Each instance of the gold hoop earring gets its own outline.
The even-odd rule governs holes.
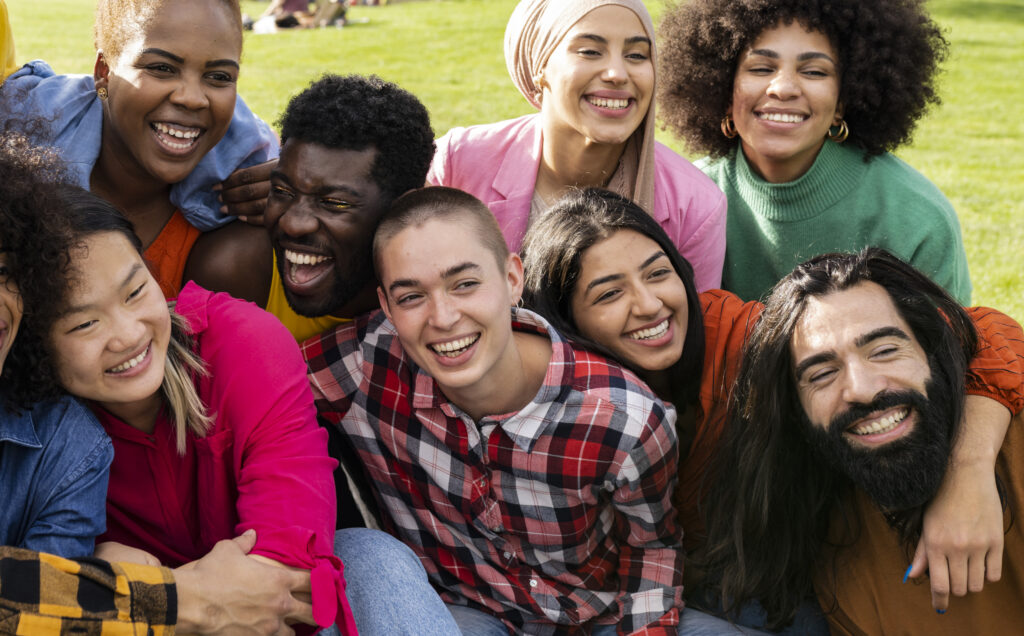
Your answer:
[[[107,89],[104,87],[99,87],[96,89],[97,97],[101,100],[106,100],[108,96]]]
[[[849,129],[847,124],[843,118],[838,125],[839,129],[836,133],[832,133],[831,126],[828,133],[828,138],[836,143],[843,143],[847,138],[849,134]]]
[[[726,114],[721,121],[721,130],[724,136],[730,139],[734,138],[738,135],[733,118],[732,118],[731,114]]]

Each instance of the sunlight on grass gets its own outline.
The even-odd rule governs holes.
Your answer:
[[[898,153],[937,184],[951,200],[960,215],[974,287],[974,303],[995,306],[1024,321],[1024,156],[1020,151],[1024,137],[1024,126],[1018,113],[1024,94],[1020,71],[1024,66],[1024,2],[978,2],[933,0],[929,5],[953,46],[939,85],[944,103],[927,116],[917,131],[914,144]],[[363,23],[323,30],[246,36],[240,92],[253,109],[269,122],[277,120],[289,97],[324,72],[376,74],[414,92],[428,107],[438,136],[454,126],[495,121],[532,111],[513,87],[505,69],[502,48],[504,26],[516,0],[429,0],[350,9],[350,17]],[[91,72],[94,59],[91,31],[91,0],[50,0],[42,11],[37,0],[8,0],[20,61],[43,57],[59,72]],[[242,2],[243,11],[255,16],[266,7],[266,2]],[[662,130],[658,138],[678,150],[681,146]],[[662,12],[663,2],[648,3],[656,20]]]

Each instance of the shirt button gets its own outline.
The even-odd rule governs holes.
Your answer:
[[[512,557],[512,553],[508,551],[503,552],[504,559],[511,559]]]
[[[502,529],[501,526],[495,526],[491,528],[493,533],[500,533],[501,529]]]
[[[538,583],[536,579],[530,579],[529,583],[531,587],[536,588],[538,585]]]
[[[487,480],[483,478],[478,481],[478,485],[482,488],[488,487],[487,486]]]

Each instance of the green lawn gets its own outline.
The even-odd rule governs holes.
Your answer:
[[[934,181],[949,197],[960,215],[975,290],[974,303],[996,306],[1024,322],[1024,152],[1024,125],[1018,111],[1024,102],[1024,84],[1019,77],[1024,66],[1024,1],[991,2],[934,0],[929,3],[935,17],[945,28],[953,49],[940,84],[944,102],[921,123],[913,145],[898,153]],[[429,107],[437,135],[454,126],[493,121],[529,112],[530,107],[513,87],[505,71],[502,48],[504,24],[516,0],[429,0],[376,7],[353,7],[349,16],[366,22],[339,29],[246,36],[240,94],[266,121],[275,122],[289,97],[324,72],[377,74],[414,92]],[[94,56],[91,34],[92,0],[49,0],[41,12],[39,0],[7,0],[20,59],[45,58],[59,72],[91,72]],[[255,16],[267,5],[260,2],[242,2],[243,10]],[[663,131],[659,138],[681,151],[680,146]],[[663,2],[648,2],[657,19]]]

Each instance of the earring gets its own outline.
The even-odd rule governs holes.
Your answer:
[[[104,87],[99,87],[96,89],[97,97],[101,100],[106,100],[108,96],[107,89]]]
[[[726,114],[721,121],[721,129],[724,136],[730,139],[734,138],[738,135],[733,118],[732,118],[731,114]]]
[[[827,137],[836,143],[841,143],[846,140],[849,134],[849,129],[847,124],[843,118],[838,125],[839,129],[836,133],[832,133],[831,127],[828,133]]]

